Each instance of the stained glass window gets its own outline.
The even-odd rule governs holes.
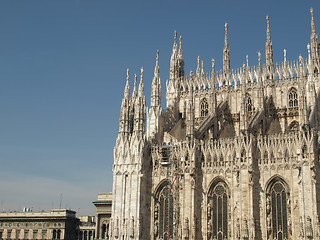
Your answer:
[[[268,194],[267,197],[267,203],[272,205],[270,206],[272,211],[268,212],[267,211],[267,216],[272,218],[270,219],[272,219],[270,224],[272,224],[271,229],[271,233],[272,239],[281,240],[289,239],[288,238],[288,218],[287,199],[288,201],[287,193],[283,184],[279,179],[278,181],[274,182],[270,189]],[[267,209],[269,208],[267,205]]]
[[[211,217],[208,218],[208,223],[209,229],[212,229],[212,232],[209,233],[208,239],[214,239],[223,240],[228,239],[228,197],[227,188],[224,182],[219,182],[214,186],[212,191],[210,195],[209,196],[208,202],[210,207],[208,208],[209,214],[207,215]]]
[[[172,239],[173,235],[173,201],[172,192],[170,195],[170,210],[169,207],[169,190],[170,192],[169,186],[164,186],[161,190],[158,197],[156,205],[157,203],[159,207],[159,226],[158,235],[157,239],[168,239],[168,230],[169,230],[168,226],[169,220],[169,215],[170,217],[170,239]]]

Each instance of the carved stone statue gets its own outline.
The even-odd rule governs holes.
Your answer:
[[[312,221],[310,217],[310,216],[307,217],[306,230],[306,237],[310,239],[314,238],[313,237],[313,232]]]
[[[115,223],[114,235],[117,239],[119,236],[119,220],[117,216]]]
[[[134,238],[134,218],[132,215],[130,223],[130,237],[133,238]]]
[[[185,219],[184,234],[185,238],[189,238],[189,222],[188,218],[185,218]]]
[[[299,223],[299,236],[300,238],[304,238],[304,233],[303,220],[302,216],[300,216]]]

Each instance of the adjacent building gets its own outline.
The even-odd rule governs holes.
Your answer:
[[[92,203],[96,206],[96,232],[95,239],[99,240],[104,239],[111,239],[111,223],[112,203],[112,193],[99,193],[98,196],[97,200]]]
[[[79,230],[79,220],[76,216],[75,212],[70,210],[61,209],[57,210],[52,210],[49,212],[33,212],[29,211],[19,212],[0,212],[0,239],[50,239],[73,240],[77,239]]]
[[[79,230],[79,234],[78,239],[81,240],[91,240],[95,239],[96,224],[94,216],[81,216],[79,217],[80,221]]]

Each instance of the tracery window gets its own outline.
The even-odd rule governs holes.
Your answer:
[[[229,197],[227,185],[222,181],[218,181],[212,186],[208,196],[208,210],[207,214],[208,228],[208,239],[213,239],[222,240],[229,239],[228,228],[229,209],[228,206]]]
[[[170,190],[169,185],[166,185],[162,187],[162,188],[159,192],[155,202],[155,209],[154,213],[155,225],[155,238],[158,239],[168,239],[168,235],[168,231],[170,231],[170,237],[169,239],[173,239],[173,199],[172,192],[171,192],[169,197],[169,194]],[[169,230],[168,226],[170,220],[170,230]],[[170,208],[169,205],[169,198],[170,200]]]
[[[296,107],[298,107],[298,97],[297,90],[295,88],[291,88],[291,90],[289,92],[289,108]]]
[[[270,185],[267,194],[266,204],[267,218],[267,230],[269,238],[276,240],[284,240],[289,239],[289,234],[291,226],[288,223],[288,216],[290,216],[290,207],[289,202],[290,196],[286,186],[284,182],[280,179],[275,179]]]
[[[203,117],[207,116],[208,114],[208,103],[206,99],[207,98],[203,98],[200,104],[200,116]]]

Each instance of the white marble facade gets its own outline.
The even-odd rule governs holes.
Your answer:
[[[319,131],[320,109],[318,109],[320,84],[319,74],[320,64],[318,39],[311,8],[311,36],[305,60],[301,55],[297,61],[290,62],[286,60],[286,53],[284,49],[284,61],[278,64],[274,64],[269,19],[267,18],[266,60],[263,65],[260,52],[258,66],[250,66],[248,59],[241,69],[230,69],[230,50],[228,42],[227,23],[225,27],[225,46],[223,50],[223,69],[216,72],[213,59],[211,73],[205,73],[199,57],[196,73],[185,74],[181,36],[178,48],[176,32],[170,62],[170,77],[166,85],[166,109],[161,108],[161,83],[159,75],[158,52],[152,85],[151,106],[146,110],[142,68],[140,81],[137,92],[137,76],[132,95],[129,88],[129,70],[120,115],[119,132],[114,151],[113,180],[113,197],[111,231],[111,238],[124,240],[133,239],[217,239],[320,239],[320,230],[319,219],[320,214]]]

